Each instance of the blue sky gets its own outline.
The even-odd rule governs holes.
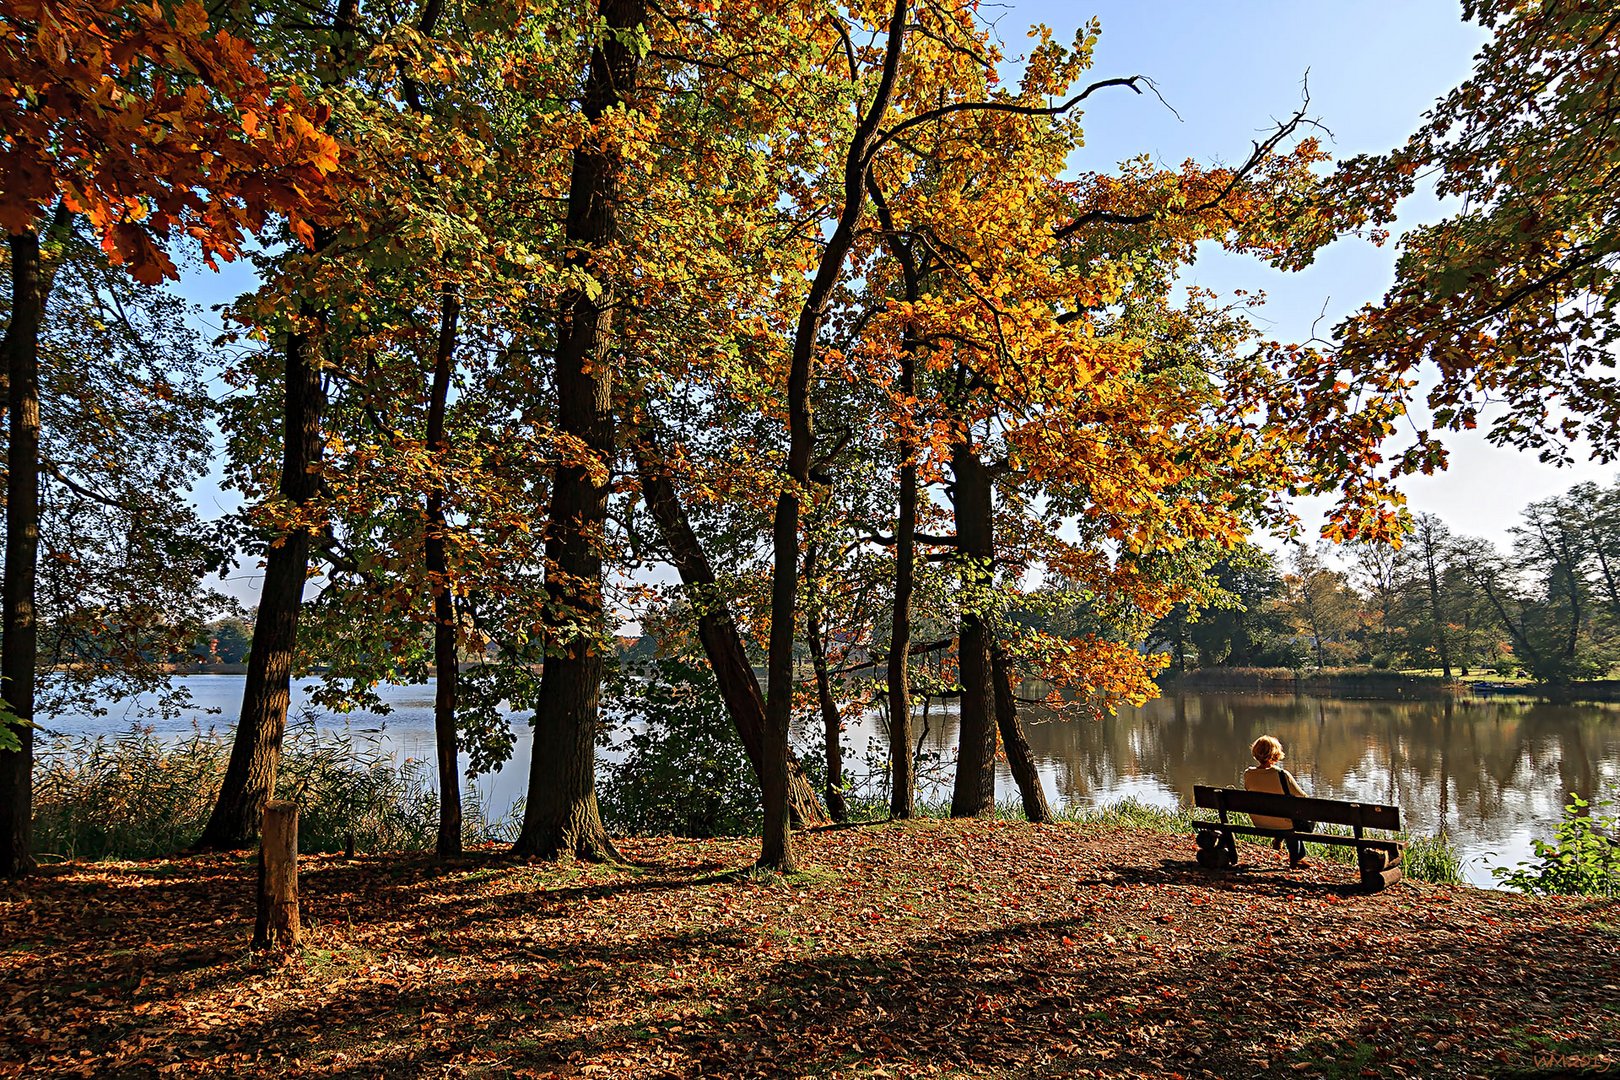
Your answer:
[[[1120,160],[1145,153],[1170,166],[1190,157],[1206,163],[1242,161],[1252,141],[1296,108],[1308,77],[1312,113],[1331,133],[1326,145],[1336,158],[1391,149],[1408,137],[1432,102],[1468,75],[1472,54],[1487,37],[1480,27],[1464,23],[1456,0],[1137,0],[1106,0],[1078,5],[1047,0],[981,5],[981,16],[996,22],[1010,57],[1019,54],[1029,25],[1043,21],[1066,40],[1081,21],[1097,15],[1104,29],[1096,55],[1096,77],[1145,74],[1155,81],[1174,114],[1156,99],[1122,90],[1099,95],[1085,116],[1087,148],[1075,161],[1076,168],[1105,169]],[[1265,328],[1269,336],[1290,341],[1307,338],[1320,315],[1323,332],[1347,313],[1381,295],[1391,281],[1395,250],[1348,238],[1331,245],[1303,274],[1280,275],[1254,260],[1212,251],[1188,272],[1186,280],[1224,293],[1236,288],[1266,291]],[[1492,447],[1474,433],[1448,436],[1453,465],[1445,475],[1413,478],[1404,485],[1413,510],[1437,513],[1457,531],[1504,544],[1522,506],[1584,480],[1611,481],[1617,469],[1590,464],[1561,469],[1541,464],[1534,456]],[[252,285],[251,271],[239,264],[218,274],[187,274],[182,291],[203,305],[218,303]],[[1403,204],[1399,227],[1436,219],[1444,209],[1430,197],[1417,196]],[[217,481],[201,484],[195,495],[207,515],[235,507],[234,495],[218,491]],[[230,589],[250,603],[256,601],[256,573],[246,569]],[[1314,529],[1326,499],[1301,504],[1308,526]]]
[[[985,4],[981,11],[998,25],[1009,52],[1015,52],[1029,23],[1044,22],[1066,40],[1078,22],[1095,14],[1102,21],[1095,76],[1142,74],[1152,77],[1180,119],[1152,98],[1123,93],[1097,98],[1085,118],[1087,153],[1079,167],[1096,169],[1143,152],[1171,165],[1191,157],[1204,162],[1243,160],[1253,139],[1296,108],[1307,72],[1312,113],[1332,134],[1326,145],[1335,158],[1386,151],[1403,143],[1435,100],[1467,77],[1474,52],[1488,39],[1482,27],[1464,22],[1457,0],[1160,0],[1156,3],[1109,0],[1078,5],[1040,0],[1020,0],[997,9]],[[1587,463],[1564,469],[1542,464],[1532,455],[1492,447],[1476,434],[1448,435],[1452,466],[1444,475],[1411,478],[1403,486],[1413,510],[1437,513],[1457,531],[1504,544],[1522,506],[1584,480],[1611,481],[1618,469]],[[1349,238],[1327,248],[1309,270],[1292,276],[1274,272],[1257,261],[1213,252],[1186,274],[1187,281],[1225,292],[1237,287],[1265,290],[1268,335],[1287,341],[1306,339],[1320,314],[1323,333],[1344,315],[1381,296],[1393,278],[1394,240],[1382,248]],[[1445,209],[1431,197],[1415,196],[1402,205],[1397,229],[1436,219]],[[1306,520],[1318,521],[1325,499],[1301,504]]]

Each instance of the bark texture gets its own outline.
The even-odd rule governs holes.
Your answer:
[[[9,236],[12,309],[3,344],[7,379],[8,434],[3,619],[0,624],[0,695],[13,717],[31,722],[34,708],[37,631],[35,610],[40,499],[39,486],[40,423],[38,353],[47,290],[38,234],[30,232]],[[23,725],[14,729],[21,745],[16,751],[0,751],[0,876],[15,877],[31,874],[35,867],[32,851],[32,800],[33,728]]]
[[[426,433],[426,445],[440,468],[425,501],[426,529],[424,552],[426,569],[433,589],[435,680],[434,726],[440,800],[440,809],[436,851],[443,857],[462,853],[462,812],[456,714],[459,675],[457,622],[458,612],[448,564],[445,536],[447,526],[444,460],[450,449],[445,428],[448,392],[453,366],[459,308],[458,298],[448,291],[443,298]]]
[[[765,706],[758,682],[730,610],[718,591],[716,574],[694,531],[655,441],[645,434],[636,444],[638,475],[643,496],[697,613],[698,636],[736,730],[758,778],[762,778],[765,738]],[[826,823],[827,817],[798,761],[790,755],[788,763],[789,811],[792,824],[798,828]]]
[[[210,818],[195,845],[198,850],[233,850],[248,847],[257,833],[265,804],[274,792],[286,722],[300,613],[313,539],[310,528],[296,525],[271,545],[266,557],[264,578],[248,661],[242,708],[224,778]],[[319,363],[319,336],[326,314],[307,300],[301,306],[302,326],[285,340],[284,359],[283,454],[278,493],[300,513],[317,497],[323,448],[321,426],[326,400]]]
[[[1013,689],[1013,671],[1008,657],[999,644],[991,644],[991,656],[994,699],[997,724],[1011,772],[1019,791],[1026,819],[1032,823],[1048,823],[1053,820],[1030,748],[1017,711],[1017,702]]]
[[[275,948],[285,952],[296,948],[301,940],[301,930],[297,870],[298,842],[298,803],[285,800],[272,800],[266,804],[263,817],[257,896],[255,933],[252,945],[257,949]]]
[[[886,671],[889,720],[889,751],[891,774],[891,818],[904,820],[914,816],[915,778],[912,751],[912,708],[909,678],[912,602],[915,589],[917,477],[915,440],[903,429],[898,440],[900,461],[897,524],[895,536],[896,558],[890,644]],[[909,402],[915,395],[915,351],[907,344],[900,356],[899,392]],[[907,285],[915,284],[908,264]]]
[[[616,859],[618,855],[601,824],[594,784],[595,749],[604,661],[600,639],[603,617],[602,550],[614,449],[608,310],[613,294],[605,287],[594,299],[583,289],[568,290],[559,301],[555,363],[558,426],[596,460],[594,473],[584,462],[564,458],[553,475],[551,521],[546,544],[546,590],[550,624],[535,729],[527,804],[513,853],[548,858]],[[590,274],[593,252],[611,243],[618,234],[618,182],[622,164],[615,155],[589,143],[574,152],[565,231],[571,250],[569,263]],[[582,112],[593,124],[634,91],[640,60],[626,33],[644,23],[646,6],[641,0],[605,0],[598,6],[607,31],[591,52]]]
[[[959,633],[959,676],[963,689],[960,708],[959,753],[951,809],[953,817],[989,816],[995,812],[995,760],[998,736],[994,713],[989,631],[982,613],[983,596],[989,586],[992,555],[992,507],[990,474],[974,448],[965,440],[954,445],[952,460],[957,547],[964,601]]]

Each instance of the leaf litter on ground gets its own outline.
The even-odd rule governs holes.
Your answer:
[[[627,866],[513,863],[495,849],[445,863],[426,856],[307,857],[300,863],[306,945],[285,960],[250,952],[254,863],[229,857],[54,866],[34,881],[0,887],[0,1076],[123,1075],[578,1077],[946,1076],[1559,1075],[1620,1069],[1620,905],[1404,882],[1381,894],[1361,894],[1352,869],[1329,863],[1293,872],[1262,848],[1237,870],[1208,873],[1191,862],[1192,839],[1117,827],[932,820],[815,831],[798,837],[806,873],[749,874],[755,840],[626,839]]]

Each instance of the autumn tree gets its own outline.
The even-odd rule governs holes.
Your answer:
[[[1609,5],[1467,0],[1463,14],[1492,33],[1466,81],[1440,99],[1405,146],[1388,154],[1344,162],[1335,182],[1383,221],[1392,220],[1398,200],[1432,178],[1436,194],[1462,207],[1438,222],[1411,229],[1401,237],[1395,282],[1385,296],[1338,326],[1339,349],[1315,354],[1298,374],[1308,386],[1349,386],[1356,407],[1338,412],[1320,396],[1318,418],[1338,429],[1342,439],[1381,439],[1393,422],[1419,405],[1419,365],[1434,373],[1421,400],[1433,419],[1417,418],[1418,437],[1388,463],[1384,476],[1444,467],[1447,453],[1432,431],[1485,426],[1493,443],[1538,450],[1546,460],[1569,461],[1573,439],[1583,438],[1603,461],[1620,453],[1620,403],[1612,362],[1620,309],[1620,235],[1613,227],[1620,198],[1613,176],[1620,163],[1620,116],[1612,106],[1613,86],[1620,75],[1619,22]]]
[[[1314,469],[1290,449],[1281,428],[1254,437],[1246,432],[1246,411],[1277,406],[1277,375],[1244,349],[1254,336],[1241,314],[1196,293],[1180,308],[1172,305],[1174,275],[1203,239],[1284,261],[1289,244],[1319,243],[1324,235],[1305,209],[1319,149],[1298,134],[1307,126],[1301,111],[1234,168],[1162,170],[1141,161],[1068,183],[1059,179],[1080,132],[1064,113],[1099,89],[1138,84],[1126,79],[1099,81],[1059,105],[964,102],[951,122],[907,131],[905,163],[914,173],[899,185],[878,169],[872,195],[894,252],[890,310],[872,320],[871,337],[890,331],[900,366],[922,351],[931,369],[922,443],[954,510],[954,534],[919,537],[936,550],[949,550],[958,568],[961,611],[958,646],[963,732],[952,812],[973,815],[992,811],[998,669],[1009,669],[995,627],[1026,573],[1046,566],[1128,618],[1133,636],[1195,585],[1199,573],[1181,557],[1188,544],[1230,545],[1278,487],[1307,479]],[[1136,700],[1151,693],[1151,665],[1117,636],[1063,642],[1022,634],[1016,651],[1064,684]],[[1089,27],[1068,50],[1045,38],[1025,84],[1055,98],[1089,66],[1097,29]],[[1028,804],[1031,769],[1019,770],[1016,723],[1004,740]],[[972,166],[974,152],[1024,165],[1023,171]]]
[[[65,238],[41,325],[40,405],[41,553],[37,582],[38,672],[36,714],[105,710],[106,701],[139,692],[156,693],[162,709],[179,703],[185,692],[169,686],[161,667],[167,656],[184,648],[222,608],[220,597],[200,585],[205,573],[218,567],[224,554],[181,493],[203,475],[211,450],[205,419],[213,413],[203,343],[190,324],[193,309],[166,289],[138,284],[82,233]]]
[[[0,751],[0,874],[29,870],[31,735],[38,644],[36,609],[41,439],[39,342],[63,250],[79,216],[113,261],[149,285],[177,272],[165,246],[183,234],[209,263],[237,255],[246,236],[282,212],[296,232],[309,236],[308,215],[338,163],[336,146],[315,127],[320,117],[297,90],[271,82],[244,41],[224,31],[213,32],[201,4],[141,8],[100,0],[62,4],[10,3],[0,13],[0,159],[6,179],[0,212],[10,251],[11,305],[3,348],[8,385],[7,550],[1,678],[8,717],[22,723],[18,749]]]
[[[1437,516],[1421,513],[1415,519],[1413,532],[1408,542],[1406,559],[1411,570],[1411,582],[1417,593],[1416,605],[1420,611],[1428,646],[1439,663],[1444,677],[1451,678],[1453,662],[1452,605],[1445,584],[1456,553],[1450,530]]]
[[[567,265],[578,272],[580,283],[557,298],[553,365],[559,434],[579,449],[562,457],[551,478],[551,506],[545,553],[547,602],[546,657],[535,721],[534,750],[523,825],[514,849],[519,854],[613,858],[617,855],[601,823],[594,792],[594,757],[603,668],[602,542],[615,449],[609,315],[614,296],[610,281],[595,275],[596,264],[620,237],[619,175],[624,166],[615,128],[630,122],[642,55],[633,37],[643,28],[648,8],[638,0],[605,0],[599,5],[600,35],[591,45],[580,108],[586,127],[583,144],[573,154],[566,213]]]
[[[1401,549],[1390,544],[1364,543],[1350,548],[1350,581],[1363,597],[1362,613],[1368,649],[1373,652],[1373,664],[1386,666],[1392,662],[1403,609],[1402,600],[1407,568]]]
[[[532,174],[527,164],[512,168],[495,143],[516,111],[503,73],[521,58],[517,17],[476,26],[439,5],[428,5],[374,31],[382,36],[357,72],[343,121],[351,132],[351,168],[376,178],[342,203],[344,229],[323,256],[320,276],[294,286],[321,292],[325,307],[326,397],[321,485],[324,528],[314,550],[320,570],[301,616],[298,655],[322,666],[316,703],[338,710],[387,711],[374,690],[382,682],[434,681],[434,719],[440,818],[436,849],[444,856],[461,852],[461,757],[471,772],[486,771],[509,757],[514,741],[503,700],[522,709],[536,700],[532,630],[538,616],[544,489],[533,474],[550,463],[549,417],[519,366],[542,342],[525,327],[534,272],[504,246],[529,223],[514,205]],[[278,478],[252,470],[254,451],[274,437],[242,400],[238,428],[258,432],[237,455],[245,483],[266,494]],[[260,326],[277,318],[279,285],[238,309]],[[532,55],[527,90],[541,91],[549,53]],[[536,228],[535,247],[550,234]]]
[[[1343,660],[1353,646],[1351,640],[1358,627],[1361,599],[1351,586],[1344,572],[1331,568],[1318,548],[1301,544],[1292,549],[1289,560],[1290,572],[1283,577],[1284,591],[1280,603],[1282,608],[1292,619],[1297,630],[1309,638],[1317,668],[1326,666],[1330,657]]]

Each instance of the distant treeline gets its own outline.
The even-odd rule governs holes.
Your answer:
[[[1620,483],[1604,487],[1588,482],[1524,508],[1507,552],[1482,539],[1455,534],[1437,515],[1419,514],[1402,547],[1354,544],[1331,554],[1325,549],[1297,545],[1281,557],[1249,544],[1219,561],[1214,572],[1221,590],[1204,605],[1179,604],[1152,628],[1147,647],[1169,654],[1171,673],[1201,668],[1315,668],[1362,665],[1379,669],[1430,670],[1447,678],[1487,672],[1555,684],[1610,676],[1620,660]]]

